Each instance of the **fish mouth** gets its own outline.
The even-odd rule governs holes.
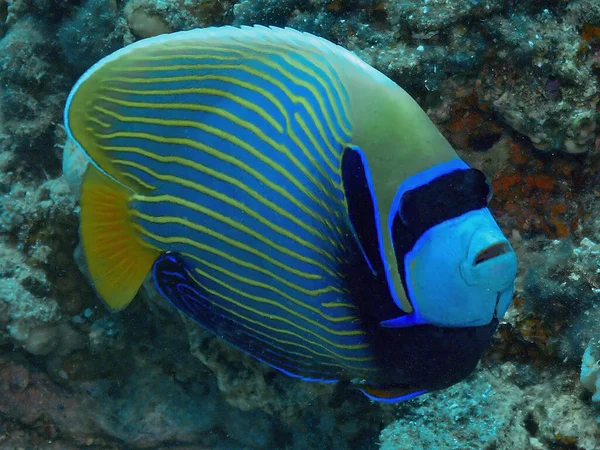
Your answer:
[[[499,242],[488,247],[478,253],[475,258],[473,266],[476,266],[480,264],[500,256],[510,252],[511,250],[508,242]]]

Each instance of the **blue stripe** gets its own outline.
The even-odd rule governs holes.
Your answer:
[[[115,156],[143,165],[156,172],[167,175],[173,175],[183,179],[190,180],[215,192],[222,193],[257,213],[270,223],[274,223],[300,238],[313,244],[319,248],[329,244],[324,239],[317,236],[288,218],[280,215],[268,206],[237,187],[228,183],[175,163],[162,163],[137,154],[128,154],[124,152],[115,152]],[[161,193],[173,195],[199,204],[205,207],[211,207],[216,211],[252,228],[269,237],[282,245],[288,245],[282,240],[282,236],[241,210],[222,201],[193,189],[162,181],[134,168],[127,168],[123,167],[146,182],[156,186],[162,186]],[[263,197],[281,208],[293,212],[293,216],[316,231],[327,233],[326,229],[313,218],[301,211],[287,199],[277,193],[270,190],[263,189],[258,191]],[[233,176],[239,181],[253,188],[259,187],[246,173],[237,173],[227,167],[216,167],[217,163],[211,163],[211,157],[207,156],[201,160],[202,164]],[[171,206],[165,204],[164,211],[139,206],[139,209],[148,214],[167,214]]]
[[[246,324],[244,319],[231,316],[218,305],[222,302],[213,303],[210,293],[195,282],[186,272],[176,267],[169,260],[169,255],[165,255],[158,260],[153,269],[154,281],[161,294],[177,307],[214,333],[225,338],[232,344],[265,362],[291,375],[311,378],[327,376],[331,380],[332,363],[340,365],[360,371],[372,370],[371,362],[339,362],[333,355],[327,358],[311,352],[299,354],[308,350],[296,345],[277,342],[252,331],[245,326],[256,329],[256,324]],[[298,337],[286,334],[281,336],[287,341],[306,345],[305,341]],[[353,356],[369,356],[368,350],[358,352],[343,352]],[[338,376],[346,370],[341,367],[335,369]],[[251,318],[249,314],[244,316]]]
[[[320,144],[325,147],[325,143],[321,138],[314,124],[303,106],[293,103],[280,88],[262,78],[239,69],[204,69],[200,70],[193,68],[174,71],[144,72],[126,72],[121,75],[148,78],[190,76],[200,76],[208,74],[215,74],[228,76],[248,82],[273,94],[280,100],[293,119],[294,112],[300,113],[303,118]],[[325,125],[324,116],[319,109],[314,97],[308,89],[294,84],[282,74],[258,61],[252,60],[238,61],[245,67],[251,67],[270,76],[284,84],[292,93],[307,99],[312,106],[319,121]],[[178,88],[188,85],[205,86],[206,81],[196,82],[188,83],[179,82],[169,83],[170,88]],[[287,66],[291,73],[293,70],[298,77],[306,76],[293,67]],[[304,144],[309,148],[313,147],[309,140],[303,140]],[[263,107],[270,102],[255,102]],[[328,140],[333,144],[336,140],[330,135]],[[196,61],[195,64],[202,64],[204,61]],[[339,148],[337,154],[338,158],[342,149]],[[324,96],[323,101],[327,105],[327,100]],[[349,136],[344,136],[345,140],[349,140]],[[335,177],[335,172],[329,174]],[[237,90],[240,86],[233,86]],[[227,62],[228,65],[236,62]]]
[[[282,345],[270,339],[262,338],[243,327],[239,323],[210,306],[211,302],[207,299],[192,293],[193,289],[183,283],[179,287],[184,286],[192,292],[186,295],[182,293],[167,292],[160,290],[160,283],[156,283],[163,296],[175,306],[183,311],[192,319],[219,337],[226,333],[229,342],[240,350],[253,356],[260,355],[259,360],[289,375],[302,378],[310,376],[328,377],[328,380],[335,381],[335,375],[329,371],[325,371],[322,367],[315,370],[308,368],[314,364],[313,360],[296,354],[292,358],[290,351],[297,353],[293,346],[287,349],[274,350]],[[324,381],[320,378],[313,381]]]
[[[201,142],[237,159],[246,165],[259,172],[273,182],[281,186],[291,195],[317,213],[324,214],[323,207],[296,186],[283,174],[274,168],[254,157],[239,147],[227,141],[199,130],[174,127],[167,127],[130,124],[128,131],[150,133],[157,136],[178,138],[183,137]],[[184,145],[160,143],[151,140],[137,137],[118,137],[105,140],[106,146],[139,147],[159,155],[182,157],[207,166],[213,169],[234,177],[250,187],[255,186],[260,182],[246,171],[231,164],[214,157],[201,150]],[[271,159],[286,164],[283,168],[298,180],[301,185],[306,186],[308,182],[290,162],[278,154],[270,152]],[[263,192],[277,202],[290,202],[278,193],[264,188]],[[125,152],[114,157],[134,160],[140,157]],[[196,171],[195,177],[190,179],[196,182],[199,178]],[[182,176],[174,172],[173,175]],[[254,148],[261,149],[258,145]]]
[[[378,402],[385,403],[396,403],[409,400],[421,395],[425,394],[429,391],[424,390],[412,392],[408,394],[402,395],[395,397],[386,398],[382,397],[378,397],[370,394],[363,389],[359,389],[362,393],[370,399]]]
[[[220,80],[210,79],[200,81],[196,80],[147,83],[142,83],[131,80],[127,82],[109,79],[105,84],[109,87],[127,89],[138,89],[150,94],[154,90],[179,90],[205,88],[229,92],[261,107],[275,120],[280,124],[284,124],[284,118],[278,109],[261,94],[253,90],[235,84]],[[184,93],[174,93],[169,95],[159,94],[154,95],[122,93],[106,90],[106,94],[119,99],[135,101],[141,101],[159,103],[173,103],[178,102],[183,103],[213,105],[226,109],[254,123],[266,132],[275,132],[266,121],[251,111],[232,101],[222,97],[206,94]],[[167,110],[151,110],[147,113],[155,114],[159,117],[178,118],[181,111],[171,112]],[[141,72],[136,78],[152,79],[146,74]],[[205,73],[194,73],[193,76],[200,76]],[[214,75],[226,75],[221,72]],[[162,74],[165,78],[168,74]]]
[[[339,114],[344,122],[343,125],[348,129],[352,129],[350,118],[345,115],[342,106],[341,108],[342,100],[348,104],[350,103],[348,92],[344,89],[338,77],[335,81],[337,81],[338,87],[342,92],[343,98],[340,98],[334,85],[334,81],[330,79],[329,75],[324,72],[320,67],[304,56],[298,53],[288,53],[288,56],[294,59],[300,63],[311,69],[327,83],[330,85],[334,101],[339,107]],[[337,75],[336,70],[325,57],[318,55],[311,55],[315,58],[319,58],[319,63],[327,67],[330,73]],[[344,135],[343,131],[338,123],[336,123],[338,132],[340,135]],[[330,112],[333,113],[332,106],[329,102],[326,102]]]
[[[138,59],[134,65],[147,67],[149,77],[160,77],[162,72],[152,72],[152,68],[163,67],[174,65],[189,65],[208,64],[217,65],[238,63],[242,61],[248,65],[258,64],[256,68],[272,75],[278,72],[252,58],[267,57],[301,79],[306,79],[307,75],[289,64],[281,57],[281,53],[285,49],[273,49],[269,52],[264,53],[245,48],[243,50],[247,55],[244,59],[237,51],[213,50],[209,48],[183,49],[173,48],[174,56],[166,60]],[[296,52],[291,53],[286,52],[287,56],[291,57],[308,69],[314,71],[325,83],[329,84],[335,101],[340,104],[342,99],[338,96],[330,76],[311,60]],[[336,71],[326,59],[320,55],[312,54],[312,58],[318,58],[320,63],[327,67],[330,73],[335,75]],[[320,83],[312,82],[313,86],[320,92],[324,100],[328,99],[326,93]],[[343,110],[339,109],[346,128],[350,129],[351,125],[348,118],[343,115]],[[326,107],[331,117],[335,117],[331,104],[325,100]],[[339,135],[345,135],[338,125],[336,129]],[[291,85],[287,78],[282,78],[283,83]],[[185,53],[190,54],[190,58],[183,57]],[[344,101],[348,102],[348,97],[346,92]],[[201,59],[191,57],[202,55]],[[219,55],[228,59],[218,59]],[[206,73],[206,70],[200,71],[195,70],[200,73]],[[313,94],[308,93],[307,99]],[[158,56],[163,52],[157,51]]]
[[[247,244],[264,253],[275,254],[276,259],[299,270],[310,272],[315,270],[314,266],[279,252],[266,244],[257,240],[244,232],[233,228],[214,218],[182,206],[171,203],[140,203],[136,202],[132,206],[142,212],[152,216],[168,216],[181,217],[224,234],[233,239]],[[291,251],[318,261],[325,265],[333,265],[332,261],[293,240],[274,232],[270,229],[242,211],[210,196],[182,187],[174,187],[168,184],[156,194],[170,194],[183,199],[187,199],[213,211],[217,212],[259,233],[277,244],[287,248]],[[255,210],[269,220],[278,221],[278,225],[289,226],[291,230],[298,230],[298,235],[318,247],[324,247],[324,242],[287,220],[282,218],[272,210],[265,207],[262,203],[242,197],[243,202],[248,201],[248,205],[256,206]],[[194,231],[180,228],[166,229],[164,224],[159,226],[164,228],[159,231],[156,224],[144,223],[143,226],[154,233],[163,236],[171,236],[177,231],[178,235],[189,237],[203,243],[205,237]],[[226,245],[220,241],[215,243],[219,248]],[[231,197],[236,193],[229,192]]]
[[[199,282],[216,295],[207,298],[206,312],[199,306],[189,306],[192,315],[205,317],[199,322],[218,333],[225,326],[222,336],[236,346],[288,374],[313,379],[334,378],[325,365],[327,358],[311,360],[292,354],[299,349],[253,333],[242,325],[258,330],[256,322],[296,334],[280,333],[264,328],[260,332],[307,346],[306,338],[337,354],[340,364],[352,367],[357,373],[372,368],[372,362],[350,362],[342,357],[370,357],[373,349],[341,349],[337,345],[353,346],[366,344],[364,335],[341,336],[335,333],[360,330],[358,321],[333,322],[311,309],[345,300],[346,295],[334,292],[303,296],[298,290],[256,269],[265,269],[304,289],[314,290],[343,285],[343,280],[336,273],[342,252],[334,243],[344,241],[338,234],[346,230],[344,200],[341,185],[340,161],[343,145],[351,140],[342,129],[350,127],[349,118],[344,116],[338,92],[341,84],[304,56],[294,55],[297,61],[321,76],[326,88],[274,53],[269,58],[294,76],[311,83],[317,96],[308,88],[294,83],[278,70],[250,57],[233,61],[181,58],[162,61],[153,60],[134,62],[142,71],[112,71],[111,77],[155,79],[172,77],[214,75],[231,77],[251,84],[275,97],[289,115],[289,129],[285,128],[285,118],[268,96],[234,83],[214,79],[145,83],[106,78],[100,94],[119,100],[153,104],[178,103],[219,107],[254,125],[276,142],[284,145],[302,167],[249,130],[218,114],[181,108],[171,109],[117,105],[108,101],[98,101],[97,105],[123,116],[167,120],[186,120],[223,130],[260,152],[290,174],[301,186],[297,186],[283,174],[239,145],[193,126],[179,126],[123,121],[97,111],[94,116],[111,127],[93,126],[100,133],[124,131],[177,139],[184,137],[211,147],[244,163],[286,191],[310,211],[304,210],[242,169],[188,145],[158,143],[142,137],[120,137],[103,140],[102,144],[113,147],[135,147],[158,155],[184,158],[232,177],[299,219],[308,229],[283,216],[234,185],[176,163],[162,163],[128,151],[111,151],[109,156],[142,165],[159,174],[170,175],[196,183],[239,202],[269,222],[281,227],[306,244],[280,233],[225,201],[170,181],[160,180],[126,164],[118,167],[157,187],[149,196],[166,194],[200,205],[252,230],[245,232],[205,213],[172,203],[143,201],[143,196],[131,206],[141,213],[155,218],[166,217],[183,218],[245,245],[254,250],[244,250],[217,238],[175,222],[162,224],[138,218],[137,223],[149,233],[165,238],[180,236],[222,252],[257,268],[241,266],[227,258],[186,243],[165,244],[146,236],[147,241],[159,248],[183,254],[185,265],[192,271],[197,269],[206,274]],[[237,102],[217,95],[185,93],[176,90],[199,88],[215,89],[238,96],[260,107],[283,128],[282,134],[260,115]],[[192,69],[193,64],[237,64],[271,76],[310,105],[309,109],[287,96],[284,91],[269,81],[240,69]],[[326,315],[332,318],[351,316],[357,312],[340,307],[326,309]],[[188,64],[189,69],[156,71],[152,68]],[[304,277],[294,271],[321,276],[317,280]],[[297,113],[308,130],[308,135],[294,117]],[[151,93],[158,89],[175,91],[168,95]],[[114,89],[140,90],[144,93],[115,92]],[[241,277],[273,287],[265,287],[246,282]],[[255,237],[253,233],[266,237],[273,245]],[[276,262],[262,258],[253,251],[262,253]],[[275,304],[264,303],[259,299],[266,299]],[[330,105],[330,96],[338,105]],[[321,248],[324,254],[309,247]],[[338,376],[345,371],[335,369]]]
[[[129,131],[149,133],[166,137],[184,137],[191,138],[231,155],[261,171],[275,181],[279,180],[286,185],[286,189],[292,194],[312,208],[318,208],[318,205],[295,187],[277,171],[251,155],[245,150],[224,139],[191,127],[179,127],[127,122],[121,123],[106,115],[99,114],[100,120],[114,125],[110,128],[102,132],[107,133],[126,128]],[[157,119],[166,119],[187,120],[210,125],[236,136],[254,148],[270,156],[269,158],[280,165],[302,184],[310,185],[310,181],[306,180],[306,175],[282,153],[275,150],[252,132],[220,116],[199,111],[130,108],[104,102],[103,107],[112,109],[122,115],[147,117]],[[287,135],[277,135],[271,125],[257,114],[229,100],[225,100],[232,105],[223,105],[231,107],[237,106],[236,116],[260,127],[276,141],[286,146],[289,150],[318,182],[322,186],[328,186],[331,180],[338,184],[340,180],[339,173],[335,173],[322,162],[321,166],[330,177],[324,179],[304,154]],[[138,146],[162,155],[173,154],[174,147],[142,139],[121,137],[108,140],[109,145]],[[199,150],[184,146],[176,146],[178,152],[174,155],[196,160]],[[299,127],[296,133],[305,143],[307,149],[312,149],[312,143]],[[200,98],[196,100],[185,98],[176,100],[191,103],[195,101],[206,101],[206,96],[195,96]],[[341,200],[343,194],[339,191],[331,191]],[[142,99],[146,101],[155,101],[164,97],[156,96],[158,98]],[[314,159],[319,160],[319,155],[313,154]],[[313,133],[317,138],[318,132],[314,128]],[[127,98],[139,102],[138,98]],[[304,120],[310,125],[308,116]],[[334,161],[337,167],[340,161]],[[330,152],[324,148],[325,154]],[[336,144],[338,151],[340,146]]]
[[[259,266],[263,267],[272,272],[281,273],[293,283],[305,285],[306,279],[285,271],[280,267],[261,259],[253,254],[226,243],[221,240],[188,228],[176,223],[158,224],[144,221],[140,219],[140,224],[151,233],[162,236],[181,236],[223,251],[235,258],[245,260]],[[200,219],[199,223],[210,229],[225,231],[225,235],[264,253],[285,265],[306,273],[313,273],[318,269],[314,266],[278,252],[268,247],[263,243],[237,230],[231,230],[226,226],[210,218],[188,210],[177,205],[172,205],[169,210],[169,214],[176,217],[181,213],[180,217],[191,216]],[[184,244],[172,244],[166,249],[183,253],[199,254],[199,250],[194,247]],[[160,247],[164,247],[163,244],[153,243]],[[149,205],[148,209],[151,210],[154,205]],[[206,255],[199,255],[199,257],[206,257]]]
[[[313,107],[318,119],[322,124],[326,124],[325,117],[325,111],[330,116],[330,121],[335,127],[335,132],[347,142],[351,138],[345,134],[336,120],[336,116],[332,105],[329,101],[325,88],[319,83],[311,81],[311,85],[318,93],[325,107],[324,112],[320,108],[318,102],[314,95],[308,88],[293,84],[282,74],[260,63],[257,67],[260,71],[262,65],[263,70],[270,70],[272,74],[276,74],[278,79],[289,87],[293,86],[293,92],[308,99]],[[294,67],[287,62],[279,54],[274,54],[271,59],[293,75],[302,80],[306,81],[306,74],[302,71]],[[295,54],[292,57],[306,65],[308,69],[318,70],[312,63],[308,64],[306,60],[302,61],[299,59],[299,55]],[[325,125],[323,128],[328,132],[329,143],[335,142],[335,138]],[[341,107],[341,101],[338,97],[339,114],[343,115],[343,111]],[[330,91],[335,94],[335,87],[329,82]],[[321,144],[325,146],[327,143],[319,138]],[[313,132],[318,135],[317,129],[313,127]],[[339,150],[337,155],[337,159],[341,156]],[[305,119],[310,120],[307,114]],[[346,127],[350,128],[349,123]]]

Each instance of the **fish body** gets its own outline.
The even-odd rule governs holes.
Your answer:
[[[466,166],[412,98],[393,82],[349,52],[325,40],[295,30],[258,27],[224,27],[176,33],[140,41],[104,58],[81,77],[68,98],[65,114],[66,130],[93,162],[83,180],[81,202],[81,237],[90,272],[98,293],[113,310],[127,306],[150,271],[160,293],[183,313],[240,349],[287,374],[312,381],[346,381],[377,400],[397,401],[454,384],[472,371],[511,300],[516,267],[514,253],[487,209],[490,190],[483,174]]]

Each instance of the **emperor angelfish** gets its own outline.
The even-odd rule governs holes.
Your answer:
[[[84,74],[69,94],[64,117],[68,134],[92,160],[82,182],[80,235],[95,289],[111,309],[119,310],[130,303],[150,271],[158,291],[178,310],[234,346],[286,374],[312,381],[343,382],[380,401],[397,401],[449,386],[465,378],[474,368],[511,301],[516,273],[516,255],[487,208],[491,189],[484,174],[466,165],[413,99],[395,83],[350,52],[323,39],[296,30],[260,27],[212,28],[173,33],[136,42],[102,59]]]

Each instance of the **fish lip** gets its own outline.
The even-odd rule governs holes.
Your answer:
[[[489,246],[477,254],[474,261],[474,266],[491,261],[498,257],[510,252],[511,250],[510,246],[508,241],[501,241],[497,243]]]

